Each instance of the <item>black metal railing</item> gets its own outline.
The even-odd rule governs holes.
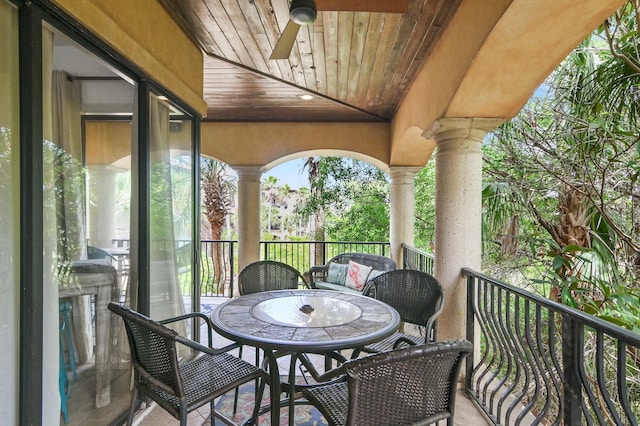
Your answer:
[[[346,252],[368,253],[389,256],[391,245],[387,242],[347,242],[339,241],[335,242],[317,241],[260,241],[260,248],[261,260],[276,260],[294,267],[303,274],[309,270],[311,266],[326,264],[333,256]],[[233,294],[236,283],[236,276],[238,271],[237,240],[201,240],[200,245],[199,256],[200,264],[198,289],[200,296],[219,297],[229,297]],[[170,241],[162,244],[174,244],[179,254],[191,242],[184,240]],[[120,248],[129,248],[129,240],[123,239],[113,240],[114,246]],[[162,246],[161,242],[154,242],[154,250]],[[182,259],[177,259],[180,264]]]
[[[238,265],[236,256],[237,250],[237,241],[233,240],[202,240],[200,244],[199,261],[200,259],[199,282],[198,286],[200,296],[229,297],[234,294],[235,279],[234,278]]]
[[[402,257],[403,263],[402,268],[422,271],[432,275],[434,274],[434,259],[433,255],[425,251],[403,244],[402,245]]]
[[[260,241],[261,253],[261,260],[276,260],[287,264],[295,268],[302,273],[308,272],[311,266],[322,265],[326,264],[331,258],[339,254],[349,252],[376,254],[388,256],[390,251],[390,244],[387,242],[350,242],[302,241]]]
[[[475,272],[465,269],[468,295],[467,320],[467,338],[475,343],[475,351],[467,363],[466,382],[467,392],[495,424],[637,425],[640,411],[640,335],[574,309]]]

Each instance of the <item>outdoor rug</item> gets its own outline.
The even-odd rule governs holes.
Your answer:
[[[237,412],[234,416],[232,413],[233,409],[234,393],[230,392],[222,396],[216,404],[216,410],[239,424],[243,423],[247,419],[251,417],[252,412],[254,405],[254,383],[247,383],[240,387]],[[295,408],[295,415],[294,424],[297,426],[326,426],[327,422],[321,414],[315,408],[310,405],[297,405]],[[288,407],[286,406],[281,408],[280,425],[288,425]],[[270,413],[264,413],[259,420],[259,426],[270,425]],[[262,405],[268,404],[269,400],[269,389],[267,385],[264,395]],[[217,418],[214,425],[220,426],[225,424]],[[204,424],[209,424],[208,421]]]

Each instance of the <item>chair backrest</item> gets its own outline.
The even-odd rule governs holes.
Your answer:
[[[298,270],[291,266],[281,262],[275,261],[263,260],[248,265],[239,273],[239,291],[241,295],[250,294],[265,291],[276,290],[297,289],[301,285],[308,287],[307,282]]]
[[[465,340],[454,340],[414,346],[369,356],[348,362],[343,365],[347,376],[349,395],[348,425],[407,425],[415,423],[426,424],[453,417],[457,382],[462,360],[471,353],[473,347],[471,343]]]
[[[371,280],[363,290],[363,294],[375,298],[388,304],[395,308],[400,315],[402,321],[418,325],[430,327],[441,313],[444,302],[444,291],[436,278],[429,274],[421,271],[405,269],[399,269],[384,273]]]
[[[159,387],[169,394],[181,398],[185,395],[181,377],[179,373],[178,359],[176,345],[177,332],[125,306],[111,302],[107,308],[123,318],[129,342],[133,366],[138,374],[138,384],[144,387]]]

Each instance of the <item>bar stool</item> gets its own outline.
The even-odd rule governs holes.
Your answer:
[[[65,424],[69,423],[68,422],[68,414],[67,399],[69,395],[70,387],[69,379],[68,379],[65,362],[64,361],[64,352],[62,346],[62,338],[60,338],[60,346],[59,353],[60,351],[59,374],[59,390],[61,398],[61,410]],[[62,334],[62,325],[60,331]]]
[[[77,382],[77,375],[75,355],[75,350],[73,344],[71,321],[72,304],[70,300],[64,299],[59,302],[60,321],[59,326],[59,388],[61,399],[61,410],[65,424],[68,424],[68,413],[67,400],[70,394],[70,383],[67,372],[67,364],[65,360],[64,347],[66,345],[69,361],[69,367],[72,373],[74,382]]]
[[[59,311],[61,315],[60,326],[61,363],[66,369],[67,365],[65,361],[64,352],[62,349],[63,339],[66,346],[68,354],[69,364],[68,368],[71,370],[73,377],[73,381],[77,383],[77,375],[75,353],[73,343],[71,321],[72,304],[70,300],[61,300],[59,303]]]

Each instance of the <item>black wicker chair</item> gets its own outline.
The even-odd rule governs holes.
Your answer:
[[[252,263],[243,268],[239,275],[239,291],[241,295],[249,294],[266,291],[305,288],[310,288],[307,282],[298,270],[291,266],[278,261],[263,260]]]
[[[180,425],[186,425],[188,413],[207,403],[211,404],[211,423],[215,417],[221,419],[225,424],[234,425],[231,420],[216,412],[214,406],[214,399],[249,381],[261,379],[257,394],[252,423],[256,422],[267,374],[262,370],[228,353],[238,345],[232,345],[218,349],[212,348],[212,331],[210,319],[205,314],[193,313],[157,322],[123,305],[109,303],[108,309],[123,318],[129,341],[132,361],[136,377],[134,391],[127,424],[131,426],[136,408],[136,402],[139,392],[147,396],[180,421]],[[168,328],[165,324],[187,319],[203,319],[208,326],[209,347],[179,335],[175,330]],[[181,357],[178,352],[178,344],[191,349],[189,356]]]
[[[436,334],[437,320],[443,309],[445,298],[442,287],[434,277],[427,273],[415,270],[400,269],[398,270],[390,271],[378,276],[369,282],[363,291],[365,295],[378,299],[394,307],[399,313],[404,326],[408,323],[423,327],[422,333],[423,337],[404,333],[400,331],[381,341],[366,346],[360,350],[369,353],[377,353],[387,351],[408,345],[422,344],[436,340]],[[352,357],[359,355],[360,351],[355,350]]]
[[[462,361],[472,350],[472,344],[465,340],[456,340],[412,346],[348,361],[325,375],[325,378],[340,377],[326,384],[305,389],[302,394],[324,415],[330,426],[343,425],[369,426],[427,424],[446,419],[449,426],[453,425],[457,381]]]

